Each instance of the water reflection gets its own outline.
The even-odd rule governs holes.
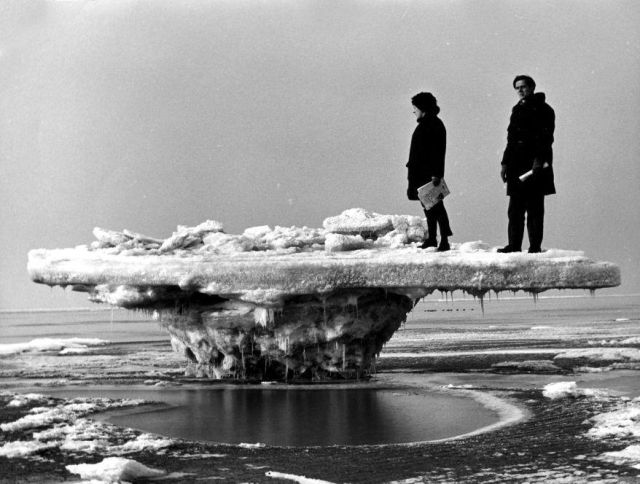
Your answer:
[[[456,436],[496,422],[497,416],[471,399],[439,393],[415,393],[376,389],[279,389],[217,388],[218,389],[138,391],[72,391],[74,396],[104,396],[112,398],[140,398],[165,401],[169,406],[123,412],[109,416],[108,420],[116,425],[131,427],[168,436],[196,440],[231,443],[262,443],[285,446],[382,444],[432,440]]]

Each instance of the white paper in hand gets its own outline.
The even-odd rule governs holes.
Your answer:
[[[437,203],[446,197],[450,192],[443,178],[441,181],[438,186],[434,186],[433,182],[430,182],[418,188],[418,196],[423,205],[427,210],[433,207]]]

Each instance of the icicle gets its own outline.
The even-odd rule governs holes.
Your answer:
[[[593,289],[589,289],[590,295],[592,297],[596,296],[595,295],[595,292],[596,290],[592,288]]]
[[[484,308],[484,294],[480,294],[479,296],[481,308],[482,314],[484,318],[485,313]]]
[[[346,368],[346,346],[344,343],[342,346],[342,370],[344,371]]]
[[[323,317],[324,325],[326,326],[328,322],[327,320],[326,307],[326,298],[324,298],[322,299],[323,305]]]

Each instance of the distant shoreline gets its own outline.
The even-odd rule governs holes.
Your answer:
[[[24,313],[79,312],[131,311],[132,310],[119,307],[103,306],[97,307],[50,308],[22,309],[0,309],[0,314]],[[541,295],[536,296],[538,300],[551,299],[570,299],[591,298],[595,297],[606,298],[640,297],[640,293],[632,293],[628,294],[597,294],[594,296],[589,294],[573,295]],[[436,299],[427,299],[435,297],[433,294],[425,297],[420,301],[426,303],[433,303],[457,301],[472,301],[477,298],[463,293],[458,296],[449,294],[448,298],[440,297]],[[523,296],[499,296],[498,297],[488,296],[484,299],[500,301],[525,300],[530,300],[532,295],[525,295]]]

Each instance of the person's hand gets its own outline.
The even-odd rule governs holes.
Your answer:
[[[417,191],[415,188],[411,187],[410,186],[407,190],[407,196],[409,200],[418,200]]]
[[[532,169],[534,174],[537,175],[543,168],[543,164],[540,160],[536,158],[533,163]]]
[[[507,169],[505,164],[502,164],[501,167],[500,176],[503,182],[507,182]]]
[[[434,185],[434,186],[438,187],[441,181],[441,178],[437,177],[433,176],[435,177],[432,177],[432,181]]]

